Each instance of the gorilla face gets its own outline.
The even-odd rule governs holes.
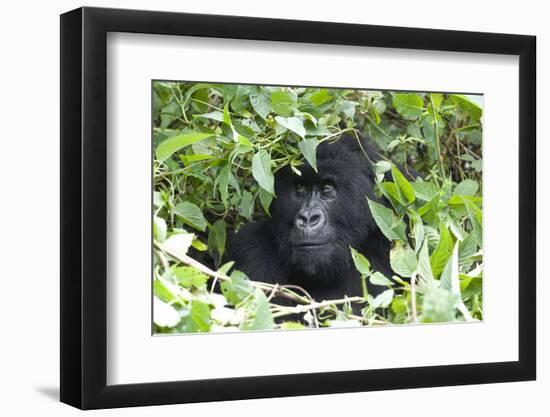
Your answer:
[[[278,241],[279,258],[286,261],[294,281],[309,284],[321,281],[326,284],[332,280],[337,280],[342,270],[348,270],[352,262],[349,247],[361,248],[368,243],[368,236],[375,226],[368,208],[366,197],[373,198],[374,181],[370,164],[352,137],[343,137],[340,141],[333,143],[322,143],[317,150],[317,172],[306,163],[300,168],[302,176],[295,175],[288,169],[282,169],[276,175],[275,189],[277,197],[274,201],[271,209],[273,232]]]

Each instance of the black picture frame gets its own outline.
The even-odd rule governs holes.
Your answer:
[[[532,380],[536,378],[536,122],[536,38],[532,36],[334,23],[227,16],[94,8],[84,7],[61,15],[61,359],[61,401],[79,408],[86,409],[290,396]],[[107,324],[106,301],[107,187],[106,38],[108,32],[120,32],[328,44],[514,55],[519,56],[519,294],[519,361],[506,362],[299,374],[120,385],[107,386]]]

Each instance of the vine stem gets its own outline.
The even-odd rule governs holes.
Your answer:
[[[195,268],[199,271],[218,280],[225,281],[231,280],[231,278],[225,274],[214,271],[186,254],[180,253],[169,248],[159,242],[155,241],[154,244],[158,249],[167,254],[178,261]],[[312,300],[307,297],[301,296],[283,286],[264,283],[254,281],[250,281],[253,287],[255,287],[267,292],[275,291],[280,296],[291,300],[305,304],[309,304]],[[302,291],[307,294],[305,290]]]
[[[438,125],[437,116],[433,99],[432,94],[428,94],[430,101],[432,109],[432,118],[433,116],[435,131],[434,129],[435,135],[436,149],[437,149],[439,165],[439,166],[443,180],[444,179],[446,178],[445,171],[443,165],[443,161],[441,152],[441,148],[440,144],[439,139]]]
[[[417,274],[418,273],[414,272],[411,277],[410,284],[411,299],[411,303],[412,317],[413,323],[417,323],[417,316],[416,295],[416,282]]]
[[[312,302],[308,305],[299,305],[292,307],[282,307],[280,312],[272,314],[274,318],[280,317],[285,315],[301,313],[308,312],[306,311],[342,304],[355,302],[358,303],[366,301],[363,297],[347,297],[347,298],[336,300],[326,300],[322,302]]]
[[[279,305],[272,303],[279,311],[273,314],[274,319],[275,318],[291,314],[302,313],[309,311],[313,311],[316,328],[319,325],[315,310],[326,307],[354,302],[357,303],[365,302],[365,298],[361,297],[346,297],[342,299],[330,300],[325,300],[321,302],[314,301],[306,290],[298,286],[287,286],[276,284],[275,285],[254,281],[250,281],[252,286],[262,290],[270,296],[277,293],[279,296],[304,304],[288,307]],[[232,280],[225,274],[212,270],[198,261],[185,254],[177,252],[154,240],[154,244],[160,252],[165,253],[180,262],[195,268],[199,271],[217,280],[224,281]],[[301,291],[307,296],[301,296],[290,290],[290,288],[296,289]]]

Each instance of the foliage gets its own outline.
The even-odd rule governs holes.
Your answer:
[[[398,323],[482,320],[482,209],[481,108],[472,97],[455,94],[390,92],[359,90],[170,82],[153,82],[154,200],[154,331],[165,333],[280,329]],[[267,216],[274,197],[274,172],[289,164],[297,176],[305,162],[316,168],[316,149],[321,142],[337,140],[344,132],[371,136],[380,153],[376,163],[365,158],[365,163],[372,163],[377,174],[376,192],[385,198],[385,204],[369,201],[369,208],[380,230],[393,243],[389,258],[395,276],[391,279],[372,269],[367,257],[351,248],[353,259],[363,282],[363,292],[340,300],[312,300],[300,290],[251,281],[230,262],[222,265],[228,235],[245,223]],[[375,298],[368,294],[366,280],[388,288]],[[291,300],[293,305],[278,305],[271,301],[274,294]],[[422,176],[413,181],[408,172],[412,168]],[[361,305],[361,315],[353,314],[352,304]],[[301,322],[283,320],[291,315],[300,316]]]

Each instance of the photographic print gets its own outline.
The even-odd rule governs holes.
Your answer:
[[[482,136],[483,96],[478,94],[289,86],[253,85],[158,80],[152,81],[152,106],[153,334],[172,334],[309,329],[482,321],[483,317],[482,187]]]

